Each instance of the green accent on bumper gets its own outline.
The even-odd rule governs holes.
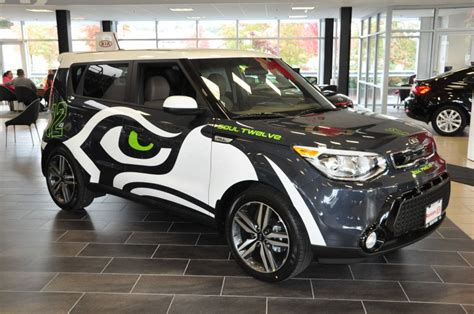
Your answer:
[[[129,135],[128,140],[128,142],[131,148],[138,151],[143,151],[143,152],[151,150],[154,146],[153,142],[145,146],[141,145],[138,141],[138,133],[132,130]]]
[[[432,168],[433,168],[433,164],[429,163],[431,164],[427,164],[419,168],[412,170],[411,171],[412,175],[417,175]]]

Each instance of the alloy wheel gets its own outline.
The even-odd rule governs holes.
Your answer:
[[[50,161],[48,167],[48,184],[50,188],[51,195],[55,198],[55,200],[62,204],[67,204],[72,198],[74,194],[76,186],[76,182],[73,170],[69,162],[64,156],[60,155],[55,155]]]
[[[248,202],[240,207],[236,212],[232,221],[232,234],[233,244],[236,250],[244,262],[250,267],[258,272],[267,273],[272,273],[278,271],[285,263],[289,255],[290,249],[290,241],[287,227],[285,223],[275,210],[266,204],[259,202]]]
[[[447,133],[453,133],[457,131],[461,127],[462,123],[462,118],[460,114],[456,110],[450,109],[446,109],[438,113],[436,119],[436,123],[439,129],[444,132]]]

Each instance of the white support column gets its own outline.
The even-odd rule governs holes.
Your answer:
[[[468,154],[467,158],[472,161],[474,161],[474,125],[472,122],[469,130],[468,149]],[[472,104],[471,109],[471,117],[473,116],[474,110],[474,89],[473,92],[471,100]]]
[[[384,61],[383,76],[381,96],[382,96],[382,114],[387,114],[388,94],[389,69],[390,61],[390,43],[391,39],[392,21],[392,10],[390,7],[387,11],[386,18],[385,44],[384,51],[385,52]]]

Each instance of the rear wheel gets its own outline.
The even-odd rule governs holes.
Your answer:
[[[459,108],[455,106],[444,106],[435,112],[432,118],[432,125],[435,131],[439,134],[445,136],[451,136],[456,135],[462,132],[465,127],[467,122],[465,113]]]
[[[46,170],[46,179],[49,192],[55,203],[64,210],[68,210],[81,209],[90,204],[94,198],[94,194],[86,188],[84,175],[80,167],[69,151],[63,147],[57,147],[50,153],[47,159]]]
[[[238,196],[227,217],[225,226],[226,236],[232,253],[239,265],[256,278],[271,282],[284,280],[296,275],[305,269],[312,260],[311,246],[303,224],[290,202],[284,197],[276,193],[273,189],[263,186],[259,186],[248,189]]]

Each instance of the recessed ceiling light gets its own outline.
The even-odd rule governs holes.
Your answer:
[[[169,8],[170,11],[175,12],[191,12],[195,10],[192,8]]]
[[[200,16],[190,16],[186,18],[188,19],[195,20],[203,19],[206,17]]]
[[[299,7],[292,7],[292,10],[303,10],[305,11],[314,10],[315,7],[313,6],[308,6],[306,7],[303,6]]]
[[[36,13],[50,13],[54,12],[52,10],[44,9],[25,9],[28,11]]]
[[[292,19],[296,19],[307,18],[307,15],[290,15],[289,18]]]

